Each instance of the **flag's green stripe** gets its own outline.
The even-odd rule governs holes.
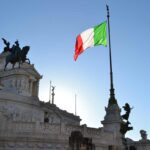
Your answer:
[[[106,33],[107,28],[106,25],[107,27],[107,22],[106,21],[102,23],[101,24],[94,27],[94,44],[95,46],[100,45],[108,46],[107,45],[107,31]]]

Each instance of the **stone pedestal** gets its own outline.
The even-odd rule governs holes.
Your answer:
[[[121,110],[118,105],[119,104],[115,104],[111,105],[107,107],[105,107],[106,114],[104,118],[104,121],[102,121],[103,126],[104,124],[104,129],[110,131],[116,132],[120,132],[120,128],[121,118],[120,114]]]
[[[115,97],[113,101],[116,103],[109,103],[107,108],[106,106],[105,108],[106,114],[103,121],[100,123],[102,123],[104,127],[104,131],[108,131],[113,132],[114,136],[114,142],[115,140],[114,146],[114,150],[123,150],[122,136],[120,132],[120,125],[122,120],[121,119],[121,114],[120,116],[121,110],[118,105],[117,103],[117,99],[116,101]]]
[[[6,70],[4,72],[5,60],[5,59],[8,54],[9,53],[2,53],[0,56],[0,90],[6,91],[12,93],[21,95],[26,96],[33,96],[37,97],[38,96],[39,80],[43,77],[35,70],[34,65],[31,65],[27,63],[23,63],[20,68],[16,66],[16,68],[12,69],[11,68],[11,64],[10,66],[8,65]]]

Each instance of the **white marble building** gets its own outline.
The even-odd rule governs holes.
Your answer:
[[[11,69],[11,65],[8,65],[6,71],[4,71],[5,59],[7,53],[2,53],[0,56],[0,150],[123,150],[125,146],[122,140],[123,137],[120,132],[120,124],[122,120],[120,113],[121,111],[117,103],[115,104],[109,105],[105,108],[106,114],[102,122],[103,126],[102,128],[90,128],[85,125],[80,125],[80,117],[63,110],[59,109],[56,105],[48,103],[43,102],[38,98],[39,82],[42,77],[37,71],[34,66],[27,63],[22,64],[20,68]],[[126,139],[126,145],[128,149],[135,150],[150,150],[150,142],[145,135],[143,136],[141,141],[134,141],[130,139]]]

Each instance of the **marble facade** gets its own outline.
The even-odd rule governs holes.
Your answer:
[[[8,65],[8,68],[4,72],[5,58],[7,54],[3,53],[4,54],[0,54],[0,150],[82,150],[86,149],[91,150],[122,150],[125,148],[120,131],[120,126],[121,118],[120,114],[121,110],[117,104],[112,105],[105,108],[106,114],[102,123],[103,127],[99,128],[91,128],[86,125],[81,125],[80,122],[81,121],[80,117],[63,110],[59,108],[54,104],[43,102],[38,98],[39,82],[42,77],[37,71],[34,66],[27,63],[22,64],[21,68],[15,67],[15,69],[11,69],[11,65]],[[146,138],[138,141],[134,141],[130,139],[126,139],[126,143],[129,150],[132,147],[138,150],[150,150],[150,141]]]

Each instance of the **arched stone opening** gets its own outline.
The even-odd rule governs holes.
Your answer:
[[[95,146],[92,142],[92,138],[83,137],[82,133],[79,131],[73,131],[71,134],[70,138],[69,136],[69,141],[70,149],[73,150],[95,150]]]

